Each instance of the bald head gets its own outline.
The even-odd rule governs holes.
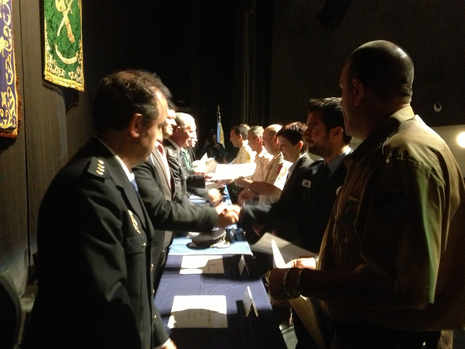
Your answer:
[[[355,50],[349,57],[346,64],[348,73],[350,79],[357,79],[363,84],[364,88],[370,91],[380,99],[385,101],[398,100],[409,103],[413,92],[412,87],[414,76],[414,68],[412,60],[404,50],[392,42],[381,40],[367,42]]]
[[[276,136],[277,132],[282,128],[282,125],[278,124],[273,124],[266,127],[263,133],[263,144],[265,148],[268,152],[269,153],[274,156],[280,152],[280,148],[278,140]]]

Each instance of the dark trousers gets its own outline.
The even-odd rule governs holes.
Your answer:
[[[440,331],[428,332],[418,332],[391,330],[381,329],[373,327],[360,326],[343,323],[335,323],[335,336],[332,344],[331,349],[370,349],[374,348],[385,349],[436,349],[441,334]]]

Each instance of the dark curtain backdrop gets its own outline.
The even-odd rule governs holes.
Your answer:
[[[414,91],[412,104],[415,111],[431,126],[439,126],[465,123],[464,111],[465,107],[465,2],[437,0],[368,1],[352,0],[347,12],[338,25],[329,29],[324,27],[317,17],[327,1],[321,0],[276,0],[274,9],[270,111],[271,121],[301,119],[305,118],[306,110],[306,101],[312,97],[340,96],[339,77],[344,61],[354,49],[370,40],[383,39],[392,41],[403,47],[411,56],[415,65]],[[441,104],[441,111],[435,111],[435,104]]]

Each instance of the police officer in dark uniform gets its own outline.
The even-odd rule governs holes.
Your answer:
[[[153,149],[166,118],[167,106],[167,88],[151,74],[141,71],[121,71],[105,77],[99,84],[94,101],[93,113],[96,124],[97,133],[54,178],[44,197],[40,208],[38,222],[38,274],[39,288],[23,348],[113,348],[129,349],[176,348],[163,327],[160,315],[153,302],[153,280],[159,269],[163,235],[155,233],[151,222],[137,192],[137,185],[132,185],[133,175],[132,168],[145,160]]]

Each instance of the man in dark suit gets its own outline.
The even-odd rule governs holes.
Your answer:
[[[175,120],[177,125],[170,137],[164,140],[165,149],[167,150],[167,158],[171,169],[177,192],[181,192],[188,196],[192,194],[205,198],[215,205],[222,202],[222,195],[217,189],[205,189],[205,175],[201,174],[189,174],[187,170],[183,165],[181,152],[183,148],[188,146],[191,138],[195,136],[196,127],[194,118],[189,114],[178,112],[175,115]]]
[[[151,349],[155,347],[175,348],[174,343],[169,339],[153,301],[153,280],[156,276],[161,262],[162,236],[155,232],[142,202],[132,181],[134,177],[131,169],[146,159],[154,147],[165,120],[169,93],[160,80],[145,71],[120,71],[105,77],[98,86],[94,100],[93,112],[97,133],[54,178],[44,197],[40,208],[38,222],[38,254],[40,261],[38,272],[39,288],[23,348],[92,348]]]
[[[274,225],[284,225],[288,231],[281,237],[297,243],[303,248],[315,253],[319,252],[321,241],[336,195],[337,188],[341,186],[345,177],[346,170],[341,161],[350,151],[349,145],[351,138],[345,134],[342,110],[340,106],[340,98],[326,98],[324,99],[310,99],[308,103],[308,114],[306,126],[302,136],[306,148],[311,153],[319,156],[323,159],[311,163],[306,153],[295,161],[289,170],[289,174],[279,201],[269,207],[260,208],[244,207],[243,220],[247,222],[251,219],[263,224],[261,231],[271,230]],[[285,136],[280,135],[281,130],[278,134],[283,150],[283,154],[286,160],[285,152],[289,153],[292,148]],[[297,236],[289,236],[289,234],[297,234]]]
[[[308,146],[308,151],[322,158],[311,165],[310,170],[304,177],[303,181],[309,181],[310,187],[308,192],[304,191],[299,193],[304,204],[292,208],[294,216],[298,221],[300,237],[302,247],[318,254],[321,243],[336,197],[338,188],[342,187],[347,171],[342,159],[352,151],[348,145],[352,138],[345,133],[344,122],[340,98],[331,97],[322,99],[309,99],[308,104],[307,128],[304,134],[304,138]],[[314,310],[322,340],[325,346],[329,346],[334,333],[331,322],[319,306],[316,300],[312,299]],[[294,328],[298,342],[296,348],[318,348],[314,338],[312,338],[299,317],[293,313]],[[285,214],[289,217],[292,213],[288,212]],[[312,262],[316,264],[314,258]]]
[[[313,162],[307,154],[307,145],[303,139],[303,135],[306,129],[306,125],[300,122],[293,122],[285,125],[280,129],[277,135],[284,160],[288,161],[292,163],[288,170],[287,178],[279,200],[271,206],[262,205],[260,206],[244,206],[242,209],[240,225],[247,231],[255,230],[260,235],[265,232],[272,231],[280,237],[298,245],[301,245],[299,233],[296,226],[291,217],[284,216],[283,213],[291,212],[301,203],[299,199],[301,191],[307,189],[302,179],[305,173],[309,171],[310,167]],[[249,242],[254,242],[254,235],[247,234]]]
[[[346,168],[342,160],[350,151],[349,145],[351,138],[345,132],[342,109],[340,105],[341,99],[332,97],[321,99],[310,99],[307,106],[308,112],[306,127],[303,137],[310,153],[320,156],[321,159],[302,169],[299,175],[294,176],[293,185],[289,180],[286,184],[280,199],[265,215],[258,218],[266,221],[271,219],[280,221],[285,226],[293,227],[298,233],[301,247],[315,253],[319,253],[321,243],[336,197],[338,188],[342,185],[346,175]],[[317,344],[310,336],[302,321],[294,314],[294,327],[298,342],[296,348],[317,348]],[[318,320],[323,340],[328,346],[331,341],[333,332],[328,319],[315,302],[313,306]],[[288,187],[286,196],[282,196]]]
[[[173,231],[185,232],[189,231],[208,232],[215,227],[225,227],[238,221],[237,209],[233,211],[224,205],[218,205],[214,208],[207,205],[198,205],[191,202],[188,197],[181,192],[176,192],[173,178],[166,157],[166,150],[162,144],[163,140],[161,137],[157,142],[155,148],[146,162],[140,164],[133,169],[139,189],[139,193],[145,205],[154,228],[158,229],[158,233],[164,235],[162,258],[163,263],[167,256],[169,246],[172,240]],[[168,110],[167,121],[163,128],[163,138],[169,138],[173,133],[176,125],[174,109]]]

